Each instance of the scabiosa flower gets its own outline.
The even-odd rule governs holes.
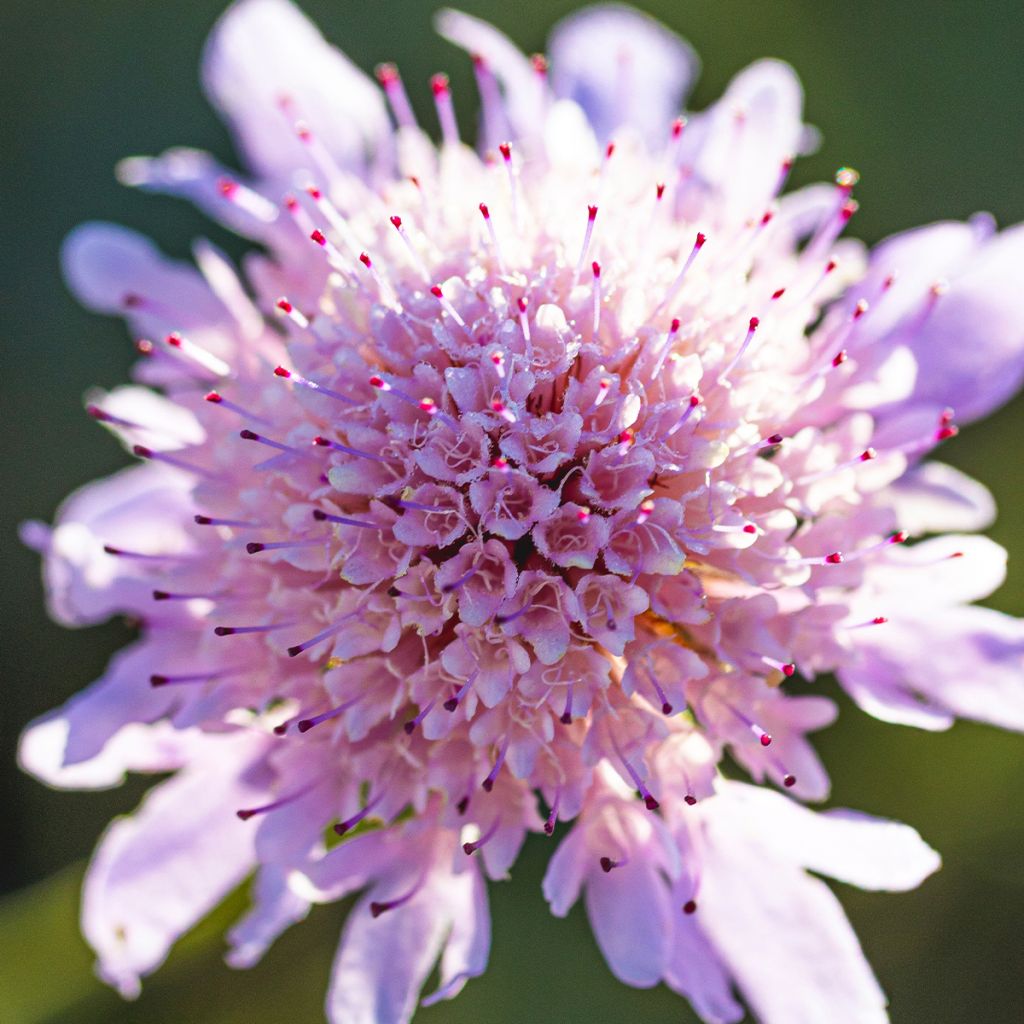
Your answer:
[[[1001,583],[1004,552],[972,532],[992,519],[985,489],[924,455],[975,419],[1009,398],[1024,376],[1024,340],[1012,285],[1024,254],[1021,228],[998,234],[985,216],[894,237],[870,255],[841,236],[855,209],[856,172],[841,168],[834,182],[782,195],[790,165],[806,142],[799,85],[787,66],[766,60],[739,74],[718,104],[687,121],[678,111],[697,61],[667,29],[624,7],[595,7],[560,23],[545,58],[527,59],[490,26],[453,11],[439,15],[440,32],[472,54],[481,103],[479,152],[462,143],[446,77],[431,80],[442,140],[436,147],[417,123],[397,69],[382,65],[376,88],[283,0],[241,0],[216,27],[204,64],[206,89],[234,130],[249,173],[240,176],[187,149],[122,164],[125,182],[186,197],[259,246],[239,274],[212,244],[197,245],[196,268],[167,260],[139,236],[114,226],[85,225],[66,244],[70,285],[90,307],[126,318],[140,355],[136,385],[93,396],[87,409],[143,463],[73,494],[52,527],[29,523],[25,538],[42,552],[52,613],[71,626],[131,615],[140,635],[96,684],[26,731],[21,763],[52,786],[116,786],[127,771],[175,773],[105,834],[85,882],[83,926],[104,978],[130,997],[184,931],[251,874],[254,906],[230,932],[230,964],[248,967],[315,903],[359,892],[336,958],[326,1016],[344,1024],[407,1022],[437,961],[441,983],[426,1001],[449,998],[486,966],[490,935],[485,880],[506,877],[529,830],[554,837],[543,893],[558,916],[582,898],[608,967],[631,986],[670,985],[709,1022],[740,1021],[744,1003],[770,1024],[885,1021],[885,1000],[833,895],[808,870],[876,890],[913,888],[939,863],[911,828],[845,811],[811,812],[796,800],[823,800],[829,781],[807,737],[837,713],[826,697],[790,694],[787,679],[833,672],[860,707],[885,720],[938,729],[960,716],[1022,729],[1022,624],[970,603]],[[728,754],[762,787],[727,779],[718,768]]]

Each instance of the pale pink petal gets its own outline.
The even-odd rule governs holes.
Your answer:
[[[181,700],[172,687],[152,687],[148,677],[156,671],[175,671],[185,656],[164,638],[136,643],[115,654],[102,677],[61,706],[30,724],[22,740],[19,755],[22,765],[52,786],[75,788],[102,788],[120,784],[126,771],[167,770],[178,766],[183,734],[166,727],[142,731],[132,727],[134,723],[151,723],[167,714]]]
[[[757,838],[758,844],[771,848],[778,857],[786,858],[811,870],[868,890],[902,891],[914,888],[940,867],[939,855],[925,843],[914,829],[904,824],[844,809],[815,812],[778,793],[740,783],[730,783],[724,786],[721,812]]]
[[[293,924],[303,920],[308,914],[310,902],[290,889],[284,870],[270,866],[260,868],[253,890],[255,904],[232,928],[228,934],[230,949],[226,956],[227,964],[238,969],[247,969],[258,963],[265,953],[280,934]]]
[[[744,1011],[733,996],[729,973],[701,930],[694,916],[676,912],[671,948],[664,981],[673,990],[687,997],[696,1011],[707,1024],[733,1024],[743,1019]]]
[[[178,146],[156,157],[130,157],[119,162],[116,175],[122,183],[149,192],[187,199],[209,216],[244,237],[260,240],[270,237],[273,224],[280,219],[279,209],[271,199],[262,195],[250,185],[245,183],[245,201],[236,201],[225,194],[227,185],[239,185],[238,176],[219,163],[208,152]]]
[[[191,514],[191,481],[187,475],[153,464],[143,464],[82,487],[71,495],[58,511],[56,525],[50,530],[31,528],[27,540],[44,551],[44,579],[51,616],[67,625],[85,625],[102,621],[119,612],[153,611],[153,583],[141,561],[129,566],[126,559],[104,551],[104,544],[148,554],[181,554],[189,543],[184,526]]]
[[[382,883],[356,904],[349,916],[334,963],[326,1010],[330,1024],[407,1024],[416,1009],[420,991],[441,952],[452,925],[452,909],[472,905],[474,881],[472,873],[455,874],[439,869],[430,871],[416,895],[405,904],[374,918],[370,910],[371,899],[386,900],[402,897],[402,890],[418,882],[414,871],[406,872],[400,883]]]
[[[543,105],[543,85],[525,55],[505,35],[488,23],[465,13],[450,9],[444,9],[435,14],[435,27],[440,34],[472,55],[481,57],[502,85],[504,93],[504,107],[509,123],[517,138],[536,134],[542,119]]]
[[[486,885],[472,861],[464,873],[469,876],[470,886],[461,885],[451,891],[455,901],[449,908],[452,919],[452,927],[441,958],[439,988],[423,1000],[421,1005],[428,1006],[445,999],[455,998],[468,980],[481,975],[486,968],[490,949],[491,931]]]
[[[908,614],[858,638],[859,658],[853,665],[839,667],[840,681],[862,705],[865,692],[880,701],[878,679],[908,698],[912,696],[947,715],[970,718],[1011,729],[1024,730],[1024,622],[991,609],[969,606],[928,610],[926,615]],[[880,717],[888,718],[875,707],[865,708]]]
[[[704,861],[698,910],[702,926],[758,1019],[766,1024],[886,1024],[885,999],[837,900],[824,883],[808,876],[798,867],[727,814],[717,820],[709,805],[703,834],[708,848]]]
[[[916,467],[893,485],[890,493],[900,526],[912,535],[920,535],[926,533],[961,532],[987,529],[994,522],[996,513],[993,497],[986,487],[958,470],[942,463],[929,461]]]
[[[138,994],[141,977],[162,964],[172,944],[246,877],[255,863],[251,827],[236,817],[235,810],[260,803],[266,796],[267,774],[253,767],[266,748],[265,737],[246,734],[208,738],[192,754],[189,766],[176,777],[152,789],[134,815],[115,821],[103,838],[90,865],[83,891],[82,927],[86,937],[99,956],[98,972],[127,997]]]
[[[613,974],[622,981],[636,987],[652,987],[662,979],[671,950],[672,920],[673,915],[668,884],[659,870],[641,854],[638,858],[606,873],[599,870],[592,875],[585,891],[585,901],[590,922],[600,949]]]
[[[251,168],[260,174],[283,181],[310,162],[308,148],[296,135],[295,122],[303,121],[340,167],[361,170],[388,143],[390,132],[382,95],[355,65],[325,41],[317,29],[288,0],[238,0],[216,24],[203,57],[203,80],[210,99],[222,110],[233,129],[239,146]]]
[[[49,785],[61,789],[104,789],[120,785],[128,772],[167,772],[181,767],[188,757],[192,737],[164,722],[151,726],[132,724],[121,727],[98,752],[84,760],[66,762],[74,711],[66,705],[62,711],[46,716],[29,725],[21,737],[18,752],[19,766]]]
[[[882,244],[871,257],[876,276],[898,275],[891,292],[878,301],[879,320],[866,319],[862,343],[877,341],[887,346],[901,341],[912,349],[918,361],[918,378],[914,393],[901,407],[951,406],[961,421],[980,418],[1001,405],[1019,388],[1024,375],[1024,328],[1016,301],[1024,252],[1024,228],[1019,226],[993,236],[985,225],[938,224],[909,232]],[[944,290],[936,300],[930,291],[937,283]],[[870,280],[857,288],[858,294],[871,286]]]
[[[774,195],[783,163],[800,151],[803,132],[802,113],[803,100],[802,89],[792,68],[780,61],[762,60],[741,71],[732,81],[723,96],[704,117],[713,119],[706,128],[695,159],[695,171],[702,182],[719,193],[723,204],[734,217],[759,217]]]
[[[699,60],[688,45],[662,24],[632,8],[616,4],[594,5],[568,17],[555,26],[549,41],[553,86],[558,96],[574,100],[583,108],[599,139],[606,141],[620,128],[627,126],[655,146],[667,139],[673,119],[680,113],[683,96],[699,70]]]
[[[168,259],[144,236],[117,225],[95,222],[82,224],[69,234],[62,248],[62,265],[69,287],[81,303],[98,312],[125,317],[134,336],[160,341],[170,332],[178,331],[207,346],[214,355],[223,358],[228,355],[229,338],[196,333],[227,322],[227,312],[197,271],[189,265]]]
[[[555,916],[563,918],[577,901],[590,865],[583,863],[587,853],[585,839],[582,828],[576,826],[559,843],[549,860],[542,885],[543,894]]]

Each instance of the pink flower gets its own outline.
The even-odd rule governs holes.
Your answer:
[[[42,552],[52,614],[70,626],[130,614],[140,634],[96,684],[27,729],[21,764],[52,786],[112,787],[129,771],[175,773],[105,834],[85,884],[83,926],[104,978],[131,997],[181,934],[252,873],[254,906],[230,933],[232,966],[249,966],[314,903],[361,891],[337,954],[326,1016],[344,1024],[408,1022],[438,958],[442,1000],[485,969],[490,936],[484,877],[506,878],[529,831],[558,835],[543,890],[558,916],[582,896],[609,968],[629,985],[669,984],[709,1022],[740,1020],[742,1000],[769,1024],[885,1021],[884,998],[833,895],[808,869],[871,889],[909,889],[938,867],[938,858],[909,827],[837,810],[816,815],[791,799],[824,800],[829,780],[808,738],[837,714],[827,698],[790,694],[786,679],[834,672],[857,704],[881,719],[940,729],[959,716],[1024,729],[1024,626],[972,603],[1001,584],[1004,552],[983,538],[953,535],[901,547],[911,535],[983,529],[993,517],[989,494],[954,470],[921,459],[968,421],[1006,401],[1024,378],[1024,342],[1012,284],[1024,254],[1021,227],[997,235],[987,218],[908,232],[870,253],[841,235],[855,208],[856,172],[841,168],[834,183],[781,194],[804,138],[799,85],[788,66],[764,61],[739,74],[719,103],[688,121],[676,115],[697,64],[686,44],[629,8],[594,7],[558,25],[546,60],[527,60],[495,29],[455,11],[439,15],[441,33],[472,53],[482,106],[479,155],[461,142],[446,78],[432,80],[442,139],[438,148],[417,125],[396,69],[382,66],[379,91],[284,0],[240,0],[221,20],[205,53],[204,83],[234,131],[248,171],[238,176],[189,149],[124,162],[121,178],[146,189],[183,195],[259,246],[239,274],[213,245],[196,245],[196,267],[169,261],[133,232],[87,224],[66,243],[66,276],[86,305],[125,318],[141,355],[136,385],[92,398],[88,411],[144,463],[73,494],[51,527],[28,523],[24,538]],[[728,753],[764,788],[724,780],[718,766]]]

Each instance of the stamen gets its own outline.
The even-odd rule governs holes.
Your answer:
[[[267,419],[252,412],[248,409],[234,402],[228,400],[223,397],[220,392],[214,390],[207,393],[204,397],[205,401],[217,406],[231,411],[245,419],[265,424],[269,422]]]
[[[318,435],[312,439],[312,444],[319,447],[324,447],[379,463],[390,465],[390,460],[384,457],[328,439],[320,435]]]
[[[487,792],[492,792],[495,781],[504,763],[509,744],[509,740],[507,736],[501,745],[494,765],[482,784],[482,788]]]
[[[412,720],[406,722],[403,727],[406,734],[410,735],[414,732],[416,728],[430,712],[436,704],[437,698],[435,697],[430,700],[419,712]]]
[[[249,528],[256,529],[265,528],[266,524],[257,522],[233,519],[214,517],[198,514],[193,517],[194,522],[199,525],[222,526],[236,528]]]
[[[372,917],[378,918],[381,914],[401,906],[413,898],[422,886],[426,877],[425,872],[410,889],[401,896],[395,899],[381,902],[375,901],[371,902],[369,908]]]
[[[294,371],[279,365],[275,367],[274,373],[277,377],[288,380],[295,384],[307,388],[315,393],[324,395],[350,405],[359,405],[360,403],[351,398],[312,380],[308,379]]]
[[[240,438],[256,442],[279,451],[293,455],[300,458],[307,459],[311,458],[308,452],[299,449],[289,445],[273,440],[248,429],[244,429],[238,433]]]
[[[323,630],[303,643],[289,647],[287,651],[289,657],[295,657],[339,632],[346,626],[349,620],[361,614],[361,608],[344,616],[337,622]]]
[[[441,129],[443,145],[448,146],[455,146],[459,144],[459,134],[447,75],[440,73],[432,76],[430,83],[435,102],[438,119]]]
[[[370,800],[367,803],[359,812],[340,822],[336,823],[333,827],[333,831],[340,836],[344,835],[367,817],[382,800],[384,794],[383,790]]]
[[[293,304],[285,297],[280,297],[275,304],[275,308],[288,319],[302,330],[308,329],[310,324],[308,318],[293,306]]]
[[[166,344],[180,353],[186,358],[215,376],[222,377],[229,375],[232,367],[221,359],[174,331],[165,338]]]
[[[204,477],[211,478],[216,475],[209,470],[164,452],[158,452],[146,446],[140,445],[134,445],[132,450],[137,457],[154,461],[162,462],[193,474]]]
[[[510,196],[514,227],[518,232],[521,226],[519,208],[517,174],[513,163],[510,143],[506,142],[500,144],[498,148],[503,160],[509,184]]]
[[[551,806],[549,814],[543,826],[544,832],[549,836],[553,834],[557,820],[561,793],[561,787],[556,789],[554,800]]]
[[[271,632],[296,625],[293,621],[260,625],[238,626],[216,626],[213,630],[214,634],[219,637],[238,635],[258,634]]]
[[[319,521],[325,521],[379,531],[384,530],[383,526],[374,523],[328,513],[320,509],[313,509],[312,514],[313,518]]]
[[[236,814],[239,819],[245,821],[255,816],[270,812],[288,804],[298,799],[310,791],[317,782],[312,782],[294,792],[267,804],[254,808],[237,810]]]
[[[673,301],[682,285],[686,275],[706,241],[706,235],[702,232],[697,232],[695,243],[676,278],[666,294],[654,311],[654,315],[658,314]]]
[[[501,822],[500,817],[496,817],[486,832],[480,838],[473,842],[465,842],[462,847],[465,854],[470,855],[487,843],[494,835],[500,826]]]
[[[574,280],[578,279],[586,261],[594,230],[594,226],[598,212],[598,207],[595,205],[588,205],[588,217],[583,241],[580,254],[577,263],[574,275]]]
[[[759,317],[751,317],[748,324],[748,329],[739,349],[718,378],[719,384],[728,386],[728,378],[733,369],[739,364],[748,349],[759,326],[760,322]]]
[[[344,703],[312,717],[300,719],[297,723],[297,728],[299,732],[304,734],[316,726],[339,716],[363,698],[363,694],[344,702]]]
[[[438,299],[439,303],[443,309],[467,336],[471,340],[473,340],[468,327],[464,320],[449,300],[443,295],[443,291],[439,285],[435,285],[430,288],[431,294]]]
[[[403,83],[397,68],[393,63],[381,63],[376,69],[376,77],[384,91],[392,112],[399,127],[415,127],[417,122]]]
[[[480,202],[479,209],[484,220],[493,252],[500,271],[503,276],[507,273],[502,252],[490,213],[488,204]]]

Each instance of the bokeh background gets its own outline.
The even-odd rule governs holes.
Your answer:
[[[44,616],[36,558],[15,541],[18,520],[49,516],[70,489],[123,465],[121,450],[83,415],[81,396],[90,385],[113,386],[124,379],[132,351],[120,323],[86,314],[61,285],[57,254],[62,237],[83,218],[107,218],[137,226],[179,257],[200,233],[237,253],[239,246],[177,201],[134,194],[116,185],[111,170],[119,158],[185,142],[232,160],[228,137],[202,99],[196,72],[201,45],[224,0],[19,0],[2,6],[4,214],[2,224],[3,547],[0,625],[5,669],[0,711],[0,1020],[7,1024],[302,1024],[319,1022],[329,965],[346,906],[323,907],[281,940],[258,969],[240,975],[222,965],[220,931],[243,904],[240,894],[182,943],[135,1004],[124,1004],[92,978],[89,954],[77,933],[77,892],[85,859],[108,818],[135,806],[145,782],[98,795],[54,793],[18,774],[13,762],[16,738],[24,723],[92,680],[129,632],[120,622],[74,633],[59,629]],[[692,106],[700,109],[717,96],[733,73],[762,54],[782,57],[797,67],[807,90],[806,118],[824,132],[821,150],[797,166],[797,184],[828,176],[843,163],[862,171],[855,233],[869,241],[930,220],[990,210],[1003,226],[1024,219],[1022,110],[1024,26],[1019,0],[980,3],[652,0],[645,7],[691,40],[705,61]],[[876,724],[840,698],[844,713],[818,744],[835,777],[833,802],[912,822],[945,856],[945,868],[914,894],[867,895],[840,885],[840,895],[889,996],[895,1024],[1017,1024],[1024,1019],[1021,924],[1024,913],[1024,739],[970,724],[936,735]],[[542,837],[529,843],[511,881],[493,886],[494,940],[491,969],[455,1002],[421,1012],[422,1024],[545,1022],[695,1021],[683,1003],[664,988],[640,993],[617,985],[604,967],[579,908],[565,922],[549,918],[538,888],[549,846]],[[427,75],[450,69],[463,125],[471,124],[470,63],[430,31],[433,4],[414,0],[308,0],[303,4],[329,37],[365,68],[395,58],[428,118]],[[964,433],[941,454],[992,487],[1003,513],[993,535],[1013,553],[1008,584],[991,602],[1002,610],[1024,614],[1024,472],[1020,458],[1024,402],[1018,401]],[[551,23],[578,5],[566,0],[464,0],[463,8],[493,21],[529,51],[541,49]]]

